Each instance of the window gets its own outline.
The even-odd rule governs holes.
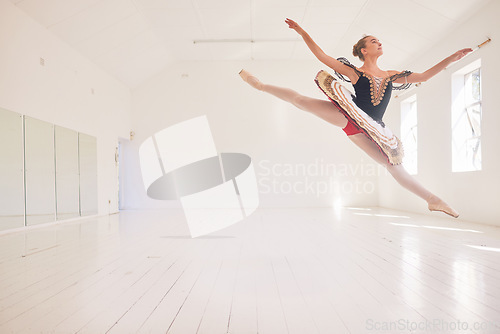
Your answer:
[[[481,103],[482,99],[481,94],[481,64],[479,59],[453,74],[452,79],[452,93],[453,97],[452,110],[452,172],[477,171],[482,169],[481,156],[481,124],[482,112]]]
[[[417,162],[417,103],[416,94],[401,102],[401,139],[403,144],[405,155],[403,162],[405,168],[409,174],[414,175],[418,173]]]

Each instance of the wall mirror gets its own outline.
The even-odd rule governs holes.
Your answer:
[[[40,120],[25,116],[25,174],[26,208],[26,225],[33,225],[47,222],[54,221],[55,217],[55,174],[54,151],[54,125]]]
[[[81,216],[92,215],[97,214],[98,211],[97,200],[98,193],[97,188],[97,143],[96,138],[79,132],[79,147],[80,169],[80,212]]]
[[[98,214],[97,161],[97,141],[94,137],[0,108],[0,230],[3,230],[79,217]]]
[[[16,228],[24,226],[24,195],[23,150],[23,119],[21,114],[16,113],[0,108],[0,154],[1,158],[0,169],[0,230],[7,229]]]
[[[56,184],[56,220],[68,219],[79,216],[79,173],[78,150],[78,132],[58,126],[55,126],[55,150]]]

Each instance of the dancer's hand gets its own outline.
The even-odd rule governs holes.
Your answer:
[[[288,18],[285,21],[285,23],[287,23],[289,27],[289,28],[294,30],[301,35],[304,31],[296,22]]]
[[[457,61],[461,59],[468,54],[473,51],[471,48],[467,48],[460,50],[450,56],[450,59],[452,62]]]

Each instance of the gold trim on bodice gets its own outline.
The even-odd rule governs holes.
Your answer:
[[[382,100],[385,94],[386,89],[390,80],[391,76],[388,76],[384,78],[375,77],[369,74],[360,71],[364,77],[365,77],[369,80],[370,84],[370,89],[371,101],[374,106],[377,106]],[[380,83],[377,83],[377,78],[382,79]]]

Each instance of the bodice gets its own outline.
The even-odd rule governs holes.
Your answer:
[[[357,106],[379,123],[384,126],[382,119],[389,103],[391,95],[392,89],[407,89],[411,84],[404,84],[397,86],[393,85],[393,81],[402,77],[409,76],[412,72],[408,71],[403,71],[383,78],[375,77],[366,73],[361,71],[344,58],[338,58],[342,63],[354,69],[355,73],[359,76],[357,82],[353,85],[355,92],[353,99]],[[337,76],[343,80],[349,82],[351,81],[341,74],[336,72]]]

